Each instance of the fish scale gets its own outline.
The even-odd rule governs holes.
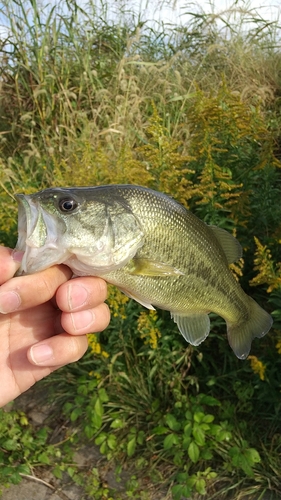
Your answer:
[[[17,250],[25,252],[19,274],[29,274],[60,263],[68,265],[76,275],[87,275],[100,276],[119,287],[126,294],[148,308],[158,307],[165,310],[169,310],[180,331],[187,341],[197,346],[208,336],[210,329],[209,312],[214,312],[226,320],[229,343],[237,356],[243,360],[248,356],[253,338],[265,336],[272,324],[272,317],[244,292],[229,269],[229,264],[242,256],[241,247],[234,237],[222,229],[207,225],[184,207],[168,196],[144,187],[131,185],[111,185],[105,186],[78,188],[50,188],[28,196],[18,194],[19,212],[18,222],[19,232]]]

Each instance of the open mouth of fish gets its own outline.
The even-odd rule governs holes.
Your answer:
[[[34,200],[28,195],[19,194],[15,196],[18,203],[18,238],[15,251],[24,252],[20,268],[17,273],[17,275],[39,271],[47,268],[51,266],[55,263],[61,263],[68,257],[68,253],[66,249],[62,249],[59,241],[58,222],[52,215],[42,209],[38,201]],[[62,220],[59,224],[59,229],[60,235],[64,233],[66,228]]]

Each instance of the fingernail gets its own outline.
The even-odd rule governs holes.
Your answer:
[[[21,299],[18,293],[14,291],[11,291],[7,292],[0,292],[0,313],[5,314],[10,313],[18,309],[21,304]]]
[[[39,365],[45,365],[48,360],[48,362],[53,359],[54,359],[54,354],[52,349],[49,345],[43,344],[39,344],[41,345],[33,345],[30,350],[30,356],[34,364]]]
[[[22,251],[13,250],[12,255],[13,260],[17,262],[21,262],[24,254],[24,252]]]
[[[72,323],[75,330],[78,331],[82,330],[88,327],[93,324],[94,320],[94,313],[90,310],[86,310],[84,311],[73,313],[71,315]]]
[[[88,298],[88,292],[82,285],[78,285],[74,283],[70,283],[68,287],[68,302],[69,308],[70,310],[74,310],[79,307],[80,307],[85,304]]]

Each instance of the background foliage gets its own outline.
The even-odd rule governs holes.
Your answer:
[[[225,338],[225,324],[220,318],[212,317],[212,333],[199,348],[187,346],[164,311],[148,312],[111,287],[108,300],[112,311],[112,323],[104,333],[89,336],[90,351],[80,362],[53,375],[57,408],[62,410],[73,447],[85,440],[98,446],[108,460],[115,460],[117,475],[129,465],[137,472],[128,483],[125,498],[152,498],[142,481],[165,486],[168,498],[243,498],[280,498],[281,442],[280,410],[281,364],[281,214],[280,111],[281,59],[278,21],[269,23],[256,13],[238,6],[221,16],[209,15],[198,8],[185,25],[151,25],[123,6],[115,18],[109,15],[109,4],[88,3],[82,8],[73,0],[56,4],[4,0],[0,11],[5,26],[0,43],[0,194],[1,198],[0,237],[2,244],[13,246],[16,240],[17,208],[13,198],[15,192],[32,192],[51,185],[95,185],[109,183],[132,183],[144,185],[170,194],[205,221],[227,229],[237,236],[244,249],[244,259],[232,267],[245,290],[274,316],[274,326],[269,335],[253,344],[251,355],[243,363],[234,357]],[[36,439],[23,413],[2,414],[0,433],[0,483],[15,482],[38,466],[53,466],[57,477],[65,470],[79,482],[77,473],[63,461],[59,447],[48,443],[48,429],[43,427]],[[93,498],[111,499],[114,493],[103,486],[95,467],[87,476],[87,492]],[[67,460],[71,448],[67,437]]]

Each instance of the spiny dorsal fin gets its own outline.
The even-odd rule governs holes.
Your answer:
[[[223,229],[212,225],[207,226],[211,229],[216,238],[220,244],[226,256],[228,263],[230,264],[238,260],[242,257],[242,248],[238,240],[227,231]]]

